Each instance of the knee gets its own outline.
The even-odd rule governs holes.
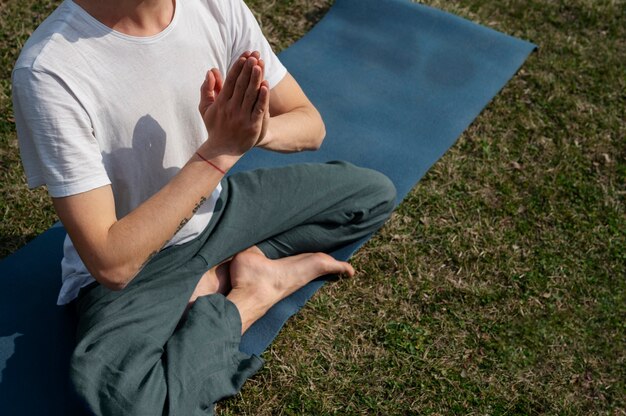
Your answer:
[[[370,206],[377,207],[386,212],[390,215],[396,204],[396,188],[392,181],[385,175],[378,171],[366,168],[356,168],[359,169],[358,176],[363,188],[361,192],[363,196],[369,200]]]
[[[389,178],[380,172],[370,170],[371,174],[369,180],[369,191],[374,197],[373,199],[370,214],[377,219],[378,227],[380,227],[391,215],[396,205],[396,188]]]
[[[387,176],[377,171],[370,170],[371,174],[371,184],[374,193],[378,196],[378,200],[382,210],[390,215],[396,205],[397,192],[394,184]]]
[[[391,214],[396,205],[396,189],[392,181],[385,175],[375,170],[366,168],[358,167],[345,162],[340,162],[347,171],[346,176],[352,178],[352,189],[359,200],[358,206],[367,207],[378,214],[385,219]]]

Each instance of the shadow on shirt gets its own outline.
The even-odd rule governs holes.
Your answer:
[[[117,217],[121,218],[156,193],[172,179],[181,168],[175,167],[165,168],[165,156],[167,140],[167,135],[159,123],[149,114],[141,117],[137,122],[133,132],[132,147],[119,149],[103,154],[105,165],[112,183],[112,188],[115,199]]]

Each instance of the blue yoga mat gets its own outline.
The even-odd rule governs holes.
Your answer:
[[[402,0],[337,0],[325,18],[306,36],[279,56],[323,115],[327,129],[327,138],[320,151],[286,155],[254,150],[241,160],[235,170],[313,161],[345,160],[381,171],[390,177],[397,187],[399,203],[430,167],[438,160],[520,67],[535,46],[436,9]],[[0,415],[83,415],[69,386],[68,365],[73,343],[75,319],[70,308],[54,306],[60,285],[60,263],[64,233],[63,227],[53,227],[0,263]],[[316,281],[274,307],[244,335],[240,348],[245,352],[259,354],[267,348],[287,319],[301,308],[324,281]],[[333,253],[337,258],[346,259],[362,244],[364,240]]]

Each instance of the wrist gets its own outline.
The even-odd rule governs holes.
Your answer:
[[[216,170],[223,174],[224,174],[234,166],[240,158],[241,156],[213,154],[209,152],[203,152],[201,148],[197,150],[193,157],[206,164],[210,165]]]
[[[226,175],[228,169],[225,170],[221,168],[215,163],[204,157],[198,152],[196,152],[196,156],[197,156],[203,161],[215,170],[223,175]]]

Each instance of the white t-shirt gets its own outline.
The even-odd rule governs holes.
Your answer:
[[[241,0],[178,0],[172,22],[159,34],[148,37],[129,36],[112,30],[91,16],[71,0],[65,0],[35,31],[23,49],[13,71],[13,100],[21,155],[29,187],[47,185],[51,197],[68,196],[111,184],[115,199],[117,217],[121,218],[163,187],[190,158],[206,138],[207,132],[198,110],[199,89],[208,69],[216,67],[225,75],[233,62],[246,50],[259,50],[266,63],[266,78],[272,88],[286,75],[286,70],[272,51],[251,12]],[[63,284],[57,304],[65,304],[75,298],[82,287],[94,281],[79,257],[70,239],[66,237],[62,265]],[[188,223],[174,237],[168,245],[180,244],[195,238],[208,224],[221,189],[219,186]]]

